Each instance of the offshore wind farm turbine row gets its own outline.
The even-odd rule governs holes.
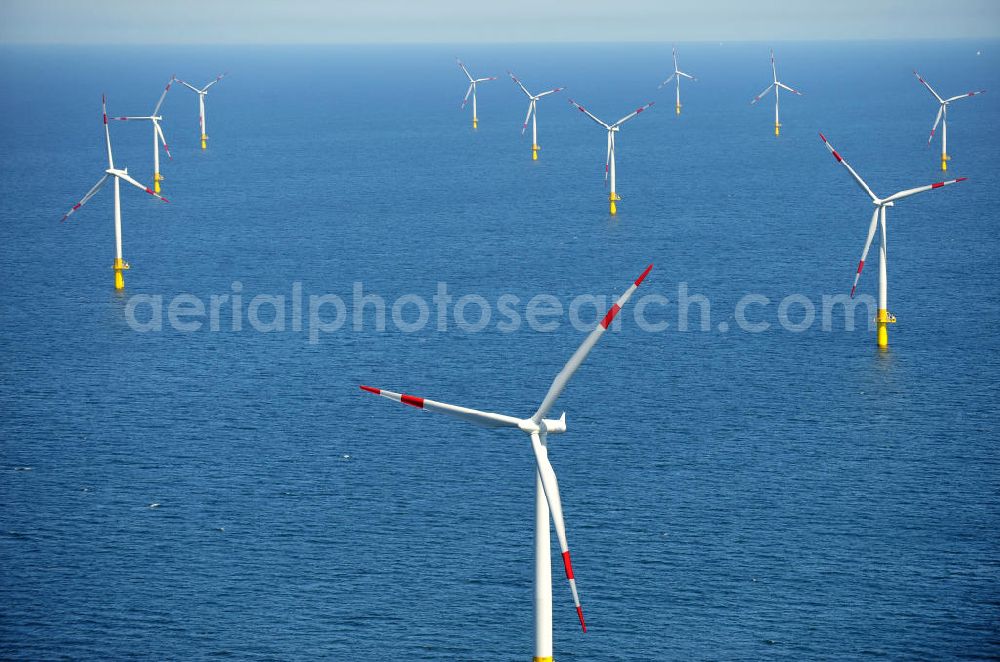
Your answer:
[[[839,162],[843,163],[872,199],[876,207],[865,247],[851,291],[851,297],[854,296],[863,266],[879,223],[882,229],[882,244],[880,252],[879,295],[877,322],[877,343],[880,348],[887,348],[887,325],[895,322],[895,317],[887,310],[886,259],[886,240],[887,230],[885,218],[886,208],[893,206],[894,202],[919,192],[935,189],[966,180],[964,177],[906,190],[883,199],[878,198],[823,137],[824,142]],[[612,124],[603,121],[572,98],[567,101],[606,131],[607,145],[605,165],[605,182],[609,187],[609,214],[615,217],[621,197],[618,192],[616,174],[616,136],[625,123],[655,104],[650,102]],[[914,71],[918,79],[939,102],[939,110],[927,144],[932,140],[939,123],[942,125],[942,170],[947,170],[947,111],[950,104],[961,99],[982,94],[985,90],[975,91],[947,98],[942,97],[918,74]],[[774,135],[780,137],[780,91],[784,90],[801,97],[801,92],[780,80],[777,74],[776,59],[773,49],[769,52],[773,80],[763,91],[750,101],[752,106],[773,90],[775,98]],[[537,102],[541,97],[566,89],[561,87],[533,96],[514,73],[508,72],[511,78],[529,99],[528,111],[522,126],[522,136],[526,129],[528,121],[532,120],[532,159],[538,160],[537,117]],[[675,112],[679,115],[681,111],[680,90],[681,79],[686,78],[694,81],[696,77],[679,69],[676,47],[672,50],[673,74],[659,85],[660,89],[675,80]],[[474,91],[475,83],[490,79],[474,79],[460,61],[458,62],[470,80],[470,91]]]
[[[184,81],[172,76],[165,87],[151,114],[147,116],[119,116],[111,119],[122,121],[150,121],[153,131],[153,188],[147,187],[129,176],[127,167],[121,169],[115,168],[113,157],[105,95],[102,95],[102,111],[108,160],[108,166],[104,175],[85,196],[72,207],[61,219],[64,222],[91,199],[104,185],[110,176],[114,181],[114,205],[115,259],[113,263],[115,290],[124,290],[124,280],[123,271],[131,269],[129,263],[123,259],[120,190],[120,182],[124,181],[165,202],[170,201],[159,194],[162,192],[160,182],[165,180],[160,171],[160,144],[170,160],[172,159],[161,124],[163,117],[159,113],[166,96],[174,82],[180,82],[199,94],[199,102],[201,137],[201,148],[206,150],[205,109],[204,98],[207,94],[209,88],[223,78],[227,74],[221,74],[203,88],[197,88]]]

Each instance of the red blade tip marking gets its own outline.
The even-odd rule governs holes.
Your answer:
[[[364,385],[360,385],[360,389],[364,391],[372,393],[378,395],[380,394],[380,389]]]
[[[955,182],[959,182],[967,180],[967,178],[963,177],[955,180]]]
[[[408,405],[418,408],[424,408],[424,399],[422,398],[405,394],[401,394],[401,402]]]
[[[934,189],[939,188],[944,186],[946,184],[943,182],[932,183],[931,188]]]
[[[858,267],[857,272],[858,273],[860,274],[863,268],[864,262],[864,260],[860,260],[859,263]]]
[[[582,611],[582,607],[576,607],[577,614],[581,624],[582,630],[585,634],[587,630],[585,622]]]
[[[633,284],[638,287],[650,272],[653,267],[651,263]]]
[[[852,286],[851,292],[850,294],[850,298],[853,298],[856,288],[856,286]]]

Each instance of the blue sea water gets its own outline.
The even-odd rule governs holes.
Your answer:
[[[359,383],[527,417],[584,334],[561,316],[555,330],[500,329],[498,311],[480,333],[460,328],[453,318],[408,334],[391,320],[378,331],[374,306],[310,343],[308,327],[260,333],[223,308],[220,330],[176,331],[136,331],[127,323],[129,297],[241,295],[335,294],[351,305],[355,284],[389,302],[414,294],[430,302],[442,282],[453,296],[519,296],[521,313],[532,296],[617,295],[650,261],[657,265],[639,292],[666,295],[671,304],[647,309],[667,330],[641,330],[627,307],[620,330],[604,337],[559,401],[570,432],[550,440],[589,631],[581,635],[561,572],[553,573],[557,660],[820,659],[984,659],[1000,657],[1000,360],[997,209],[1000,198],[1000,42],[777,43],[779,77],[805,96],[782,96],[782,136],[773,137],[773,105],[747,105],[771,77],[766,44],[681,44],[681,67],[700,78],[682,89],[683,115],[673,115],[673,90],[655,87],[670,73],[669,45],[262,48],[4,48],[0,55],[0,408],[0,657],[7,659],[265,659],[516,660],[531,656],[533,457],[524,435],[480,429],[363,394]],[[862,314],[850,332],[838,313],[829,332],[819,322],[821,298],[848,292],[871,213],[870,203],[819,142],[820,129],[881,195],[941,179],[938,144],[925,146],[936,105],[910,73],[915,67],[944,95],[989,88],[949,112],[950,173],[969,181],[903,201],[889,211],[890,351],[879,353]],[[58,220],[100,176],[104,165],[99,95],[106,91],[111,115],[148,113],[172,72],[199,85],[228,70],[207,99],[209,150],[199,150],[196,95],[178,86],[166,97],[164,128],[175,158],[163,163],[165,204],[122,189],[126,294],[112,289],[113,232],[110,190],[103,191],[63,225]],[[565,102],[569,96],[610,121],[650,100],[658,104],[625,126],[617,140],[619,215],[607,215],[603,132]],[[112,124],[116,163],[151,184],[148,126]],[[569,88],[539,103],[539,162],[519,131],[527,103],[504,70],[510,68],[532,89]],[[815,303],[817,321],[800,333],[781,328],[776,309],[791,294]],[[456,54],[479,76],[501,77],[480,87],[478,132],[458,106],[466,87]],[[678,287],[710,300],[711,322],[679,331]],[[768,298],[749,313],[771,327],[760,334],[739,330],[734,307],[748,293]],[[878,257],[872,252],[859,290],[874,296]]]

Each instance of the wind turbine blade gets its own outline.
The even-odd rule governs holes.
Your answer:
[[[774,54],[773,49],[770,51],[770,55],[773,77],[773,83],[777,83],[776,67]]]
[[[936,92],[919,74],[919,73],[913,70],[914,75],[915,75],[919,82],[923,84],[933,96],[937,99],[939,103],[944,103],[944,99],[941,98]]]
[[[612,132],[608,129],[607,136],[607,147],[605,169],[605,185],[607,185],[609,177],[609,169],[612,156]]]
[[[471,83],[474,79],[468,71],[464,64],[456,58],[456,61],[458,65],[462,70],[465,74]]]
[[[171,154],[163,132],[161,127],[158,122],[154,122],[155,129],[158,135],[163,146],[163,148],[169,158],[172,160],[172,156]]]
[[[208,89],[217,83],[228,74],[224,73],[219,75],[212,81],[205,86],[200,92],[207,92]]]
[[[148,116],[120,116],[118,117],[112,117],[108,119],[119,121],[149,120],[153,119]]]
[[[773,82],[763,91],[754,98],[750,103],[751,105],[755,104],[762,98],[769,93],[775,84]]]
[[[873,214],[863,251],[857,270],[849,297],[853,298],[862,272],[862,270],[876,232],[879,215],[881,207],[877,206]]]
[[[683,76],[693,81],[697,81],[697,78],[691,75],[684,72],[678,71],[676,73],[681,76]]]
[[[980,90],[976,91],[971,91],[967,93],[959,95],[946,99],[945,102],[949,103],[957,100],[966,98],[982,94],[986,92],[986,90]]]
[[[96,194],[109,179],[110,175],[105,174],[80,201],[76,204],[62,217],[61,222],[64,222],[71,215],[80,208]]]
[[[168,91],[169,91],[172,84],[176,79],[175,76],[171,76],[171,78],[168,82],[152,113],[152,116],[156,116],[163,102]]]
[[[196,93],[201,94],[202,90],[201,90],[197,88],[185,81],[180,79],[177,79],[178,83],[179,82],[190,89]]]
[[[603,334],[621,309],[650,272],[653,266],[651,263],[609,310],[601,321],[585,339],[559,373],[555,377],[542,402],[532,419],[536,424],[540,424],[543,418],[549,411],[565,388],[567,383],[585,359],[593,347]]]
[[[475,84],[474,82],[470,82],[470,84],[468,88],[464,98],[461,104],[461,109],[464,109],[468,101],[469,97],[472,92],[473,88]]]
[[[929,136],[927,145],[928,144],[929,146],[933,138],[936,130],[941,119],[945,108],[944,104],[941,104],[934,123]]]
[[[612,127],[616,127],[622,125],[627,121],[635,117],[641,113],[645,110],[651,107],[656,102],[650,102],[648,103],[622,118],[613,124]]]
[[[891,202],[909,197],[916,194],[927,191],[944,187],[959,182],[965,181],[967,178],[963,177],[961,178],[940,182],[938,182],[928,185],[902,191],[894,194],[885,199],[884,202]]]
[[[677,56],[676,47],[672,47],[672,54],[674,66],[674,69],[675,73],[679,71]]]
[[[802,93],[784,84],[785,83],[778,82],[777,85],[788,91],[800,96],[803,94]]]
[[[512,72],[509,71],[507,72],[510,77],[520,88],[524,93],[524,94],[530,98],[533,97],[523,84]]]
[[[360,385],[361,390],[417,408],[440,412],[486,428],[518,427],[521,421],[517,418],[500,414],[472,409],[431,400],[411,395],[398,393],[368,386]]]
[[[106,107],[106,99],[105,95],[102,95],[102,106],[103,120],[106,136],[107,155],[108,155],[109,168],[114,168],[112,152]]]
[[[168,202],[170,201],[154,192],[152,189],[140,183],[121,170],[114,170],[113,175],[130,184],[154,197],[158,198],[164,202]]]
[[[606,129],[610,129],[610,126],[599,119],[587,110],[581,105],[576,102],[572,99],[568,99],[568,102],[578,108],[582,112],[592,119],[595,122]]]
[[[492,81],[497,80],[497,77],[493,76],[491,77],[487,77],[476,79],[475,80],[476,83]]]
[[[528,108],[524,121],[522,128],[521,135],[523,136],[526,130],[532,112],[534,108],[534,100],[530,100]]]
[[[563,87],[560,87],[545,91],[535,96],[535,98],[538,99],[551,94],[559,92],[567,88]]]
[[[878,199],[866,183],[846,161],[841,156],[826,139],[824,135],[821,133],[819,134],[825,145],[837,161],[843,165],[862,189],[870,196],[873,201],[877,201]]]
[[[586,626],[576,586],[566,535],[562,508],[556,475],[547,456],[547,448],[542,442],[542,433],[534,431],[531,435],[531,441],[536,460],[536,465],[561,550],[566,576],[569,582],[577,613],[583,632],[586,632]]]
[[[658,89],[662,88],[663,87],[673,80],[676,76],[676,72],[673,74],[659,85],[658,84]]]

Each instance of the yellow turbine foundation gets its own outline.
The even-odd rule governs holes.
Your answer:
[[[533,658],[533,662],[554,662],[554,658],[551,656],[546,656],[542,657],[538,656],[534,656]]]
[[[115,272],[115,289],[120,290],[124,289],[124,281],[122,271],[130,268],[127,262],[121,259],[116,258],[113,265],[113,268]]]
[[[475,117],[473,117],[473,128],[476,129],[478,128],[478,119]]]
[[[941,163],[941,167],[942,171],[947,171],[947,161],[951,159],[950,158],[947,154],[943,154],[942,156]]]
[[[888,340],[887,325],[897,322],[895,316],[890,313],[885,309],[879,309],[877,320],[877,340],[879,349],[886,349],[888,346]]]
[[[780,134],[780,126],[782,126],[778,123],[775,123],[775,126],[774,130],[775,136],[779,136]]]
[[[681,114],[681,106],[682,105],[678,104],[675,106],[676,114],[679,115]]]
[[[207,134],[202,134],[201,139],[201,147],[203,150],[207,148],[207,144],[206,142],[208,138]]]
[[[609,204],[610,202],[609,210],[611,216],[617,215],[617,209],[616,202],[622,199],[616,193],[612,191],[609,196]]]
[[[534,160],[538,160],[538,151],[540,150],[540,146],[536,144],[532,144],[532,159]]]
[[[164,180],[163,176],[158,172],[154,174],[154,191],[160,194],[161,190],[160,182]]]

